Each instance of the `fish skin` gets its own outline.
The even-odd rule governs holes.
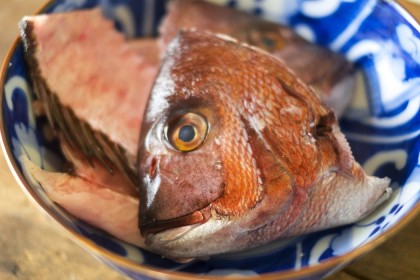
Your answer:
[[[138,193],[137,186],[132,183],[122,172],[116,170],[113,174],[109,173],[99,161],[95,159],[88,160],[81,151],[71,147],[63,136],[59,137],[61,150],[68,163],[71,167],[69,169],[69,175],[77,176],[85,181],[101,186],[101,187],[110,189],[115,192],[134,197],[138,197]]]
[[[389,180],[367,176],[353,157],[348,144],[340,130],[334,113],[321,102],[311,89],[300,80],[279,60],[264,51],[238,43],[235,39],[199,31],[182,31],[171,43],[152,91],[146,110],[140,138],[139,161],[139,172],[144,184],[140,191],[139,224],[147,245],[155,252],[170,258],[201,258],[216,254],[247,249],[278,239],[354,222],[362,218],[388,197],[390,192]],[[210,127],[203,144],[191,152],[178,152],[165,139],[165,128],[172,117],[192,111],[206,118]]]
[[[329,107],[333,109],[337,116],[342,116],[354,93],[355,83],[352,64],[342,56],[327,49],[309,42],[301,37],[288,27],[280,24],[268,21],[247,13],[201,1],[189,0],[173,0],[168,2],[167,13],[159,28],[161,39],[160,44],[163,54],[169,43],[181,29],[192,29],[229,35],[241,42],[256,46],[269,52],[285,62],[287,66],[291,69],[307,84],[313,87],[315,91]]]

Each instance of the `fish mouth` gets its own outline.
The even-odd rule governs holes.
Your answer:
[[[147,238],[151,235],[154,235],[159,233],[168,232],[167,241],[178,238],[185,233],[189,231],[199,225],[205,223],[209,220],[210,216],[210,206],[206,206],[206,207],[200,210],[195,211],[189,214],[175,218],[167,220],[157,220],[152,222],[141,224],[140,228],[142,236]]]

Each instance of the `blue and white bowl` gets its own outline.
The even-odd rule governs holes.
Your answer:
[[[115,239],[71,217],[50,201],[40,186],[25,172],[18,158],[24,154],[44,168],[53,170],[60,158],[55,143],[47,142],[42,133],[45,122],[35,117],[31,108],[32,92],[23,58],[23,47],[18,39],[12,47],[2,69],[1,82],[1,132],[3,148],[13,173],[22,188],[44,212],[64,227],[77,242],[105,263],[134,279],[197,279],[216,279],[224,275],[268,279],[319,279],[342,267],[381,243],[403,226],[420,211],[420,29],[418,23],[404,10],[393,1],[367,0],[311,0],[278,1],[272,0],[211,0],[216,3],[248,11],[270,19],[288,24],[304,37],[341,53],[354,62],[358,69],[357,76],[358,84],[356,96],[341,121],[341,126],[348,138],[356,158],[370,174],[390,177],[395,191],[388,202],[362,221],[351,225],[306,235],[248,252],[213,257],[206,261],[189,264],[178,264]],[[101,6],[106,16],[115,20],[116,26],[129,37],[155,35],[159,21],[164,13],[165,0],[57,0],[49,3],[42,9],[42,13],[52,13]]]

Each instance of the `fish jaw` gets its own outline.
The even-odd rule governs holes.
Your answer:
[[[190,226],[201,224],[207,222],[210,216],[210,209],[211,208],[207,207],[201,210],[192,212],[192,213],[172,219],[168,220],[158,220],[153,222],[142,224],[141,230],[143,236],[147,236],[151,234],[154,234],[170,230],[172,230],[169,235],[173,235],[173,230],[184,232],[184,231],[189,230]],[[170,240],[175,238],[181,234],[177,233],[175,237],[168,239]]]
[[[211,218],[206,223],[190,227],[175,238],[168,238],[168,236],[172,237],[172,231],[166,231],[156,234],[147,236],[146,242],[152,251],[175,260],[187,258],[195,258],[204,259],[216,253],[226,252],[235,250],[238,243],[235,243],[235,237],[231,235],[233,222],[228,220],[221,220]]]

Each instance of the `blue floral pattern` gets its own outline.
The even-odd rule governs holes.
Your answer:
[[[49,200],[42,189],[21,166],[22,172],[44,205],[55,218],[79,235],[92,241],[98,246],[116,255],[147,266],[196,274],[250,276],[314,266],[333,257],[343,255],[374,239],[398,223],[420,201],[420,29],[416,21],[394,2],[374,0],[311,0],[278,1],[272,0],[211,0],[210,2],[243,10],[292,26],[298,33],[308,39],[342,53],[358,67],[356,77],[360,83],[354,100],[341,122],[341,126],[351,144],[355,156],[368,173],[392,178],[394,192],[390,200],[366,218],[355,224],[314,233],[292,239],[279,241],[267,246],[241,253],[214,256],[207,261],[201,261],[190,264],[178,264],[115,239],[102,232],[69,216]],[[13,152],[12,160],[19,163],[21,156],[26,156],[45,169],[53,169],[61,159],[55,144],[46,140],[41,133],[46,121],[34,116],[31,105],[32,96],[23,59],[23,46],[18,45],[10,60],[3,87],[3,112],[8,142]],[[106,16],[115,20],[115,26],[128,37],[147,36],[156,34],[159,21],[164,12],[165,0],[57,0],[45,9],[46,14],[100,6]],[[102,255],[96,255],[105,263],[134,279],[150,279],[126,267],[119,266]],[[325,276],[329,271],[320,271],[315,278]]]

